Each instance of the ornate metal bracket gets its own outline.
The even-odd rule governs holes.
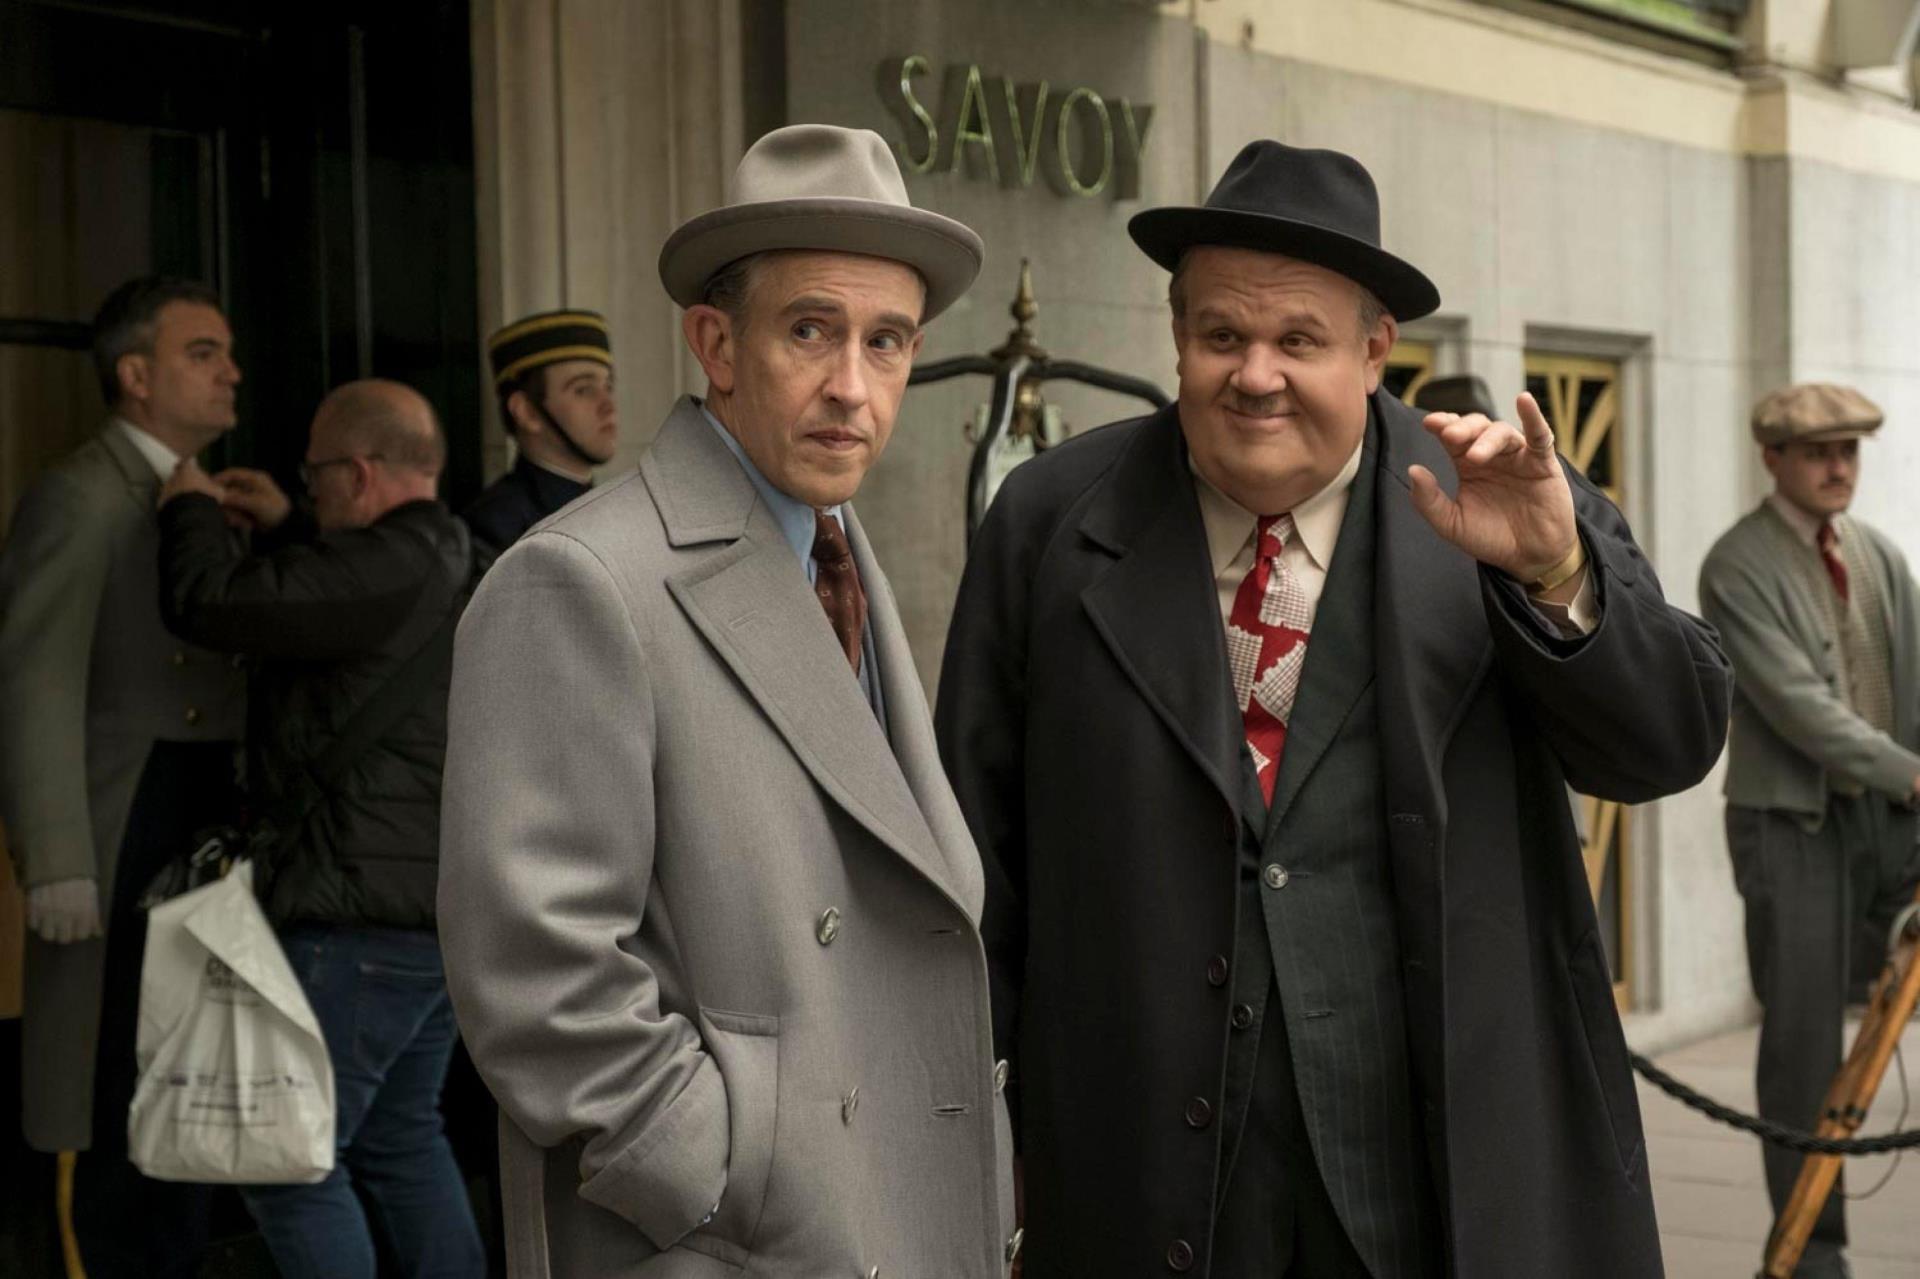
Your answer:
[[[1048,445],[1041,430],[1044,402],[1041,386],[1051,380],[1072,381],[1141,399],[1159,410],[1172,401],[1154,382],[1078,361],[1053,359],[1036,341],[1030,327],[1038,309],[1033,294],[1029,260],[1022,259],[1016,296],[1008,310],[1016,323],[1004,343],[987,354],[952,357],[915,367],[909,385],[934,383],[973,373],[991,377],[993,389],[985,426],[974,445],[968,480],[966,534],[969,545],[990,501],[991,453],[1006,441],[1030,438],[1038,450]]]

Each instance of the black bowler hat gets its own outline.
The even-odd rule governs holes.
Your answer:
[[[1370,289],[1399,322],[1430,314],[1441,305],[1437,288],[1421,271],[1380,247],[1379,197],[1370,175],[1357,160],[1336,151],[1295,148],[1269,139],[1249,143],[1233,160],[1202,207],[1165,207],[1142,211],[1129,220],[1128,231],[1142,250],[1164,269],[1175,270],[1184,251],[1195,246],[1237,247],[1285,255],[1338,272]]]

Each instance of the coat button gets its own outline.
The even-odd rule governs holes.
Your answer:
[[[992,1079],[995,1094],[1003,1092],[1009,1076],[1009,1063],[1003,1059],[995,1063]]]
[[[171,655],[169,660],[174,667],[183,667],[186,663],[186,654],[182,651],[176,650]]]
[[[1226,984],[1229,974],[1229,964],[1226,958],[1220,955],[1215,955],[1208,962],[1206,972],[1207,980],[1210,985],[1216,987],[1221,987]]]
[[[859,1089],[856,1085],[848,1091],[843,1098],[841,1109],[843,1124],[850,1125],[854,1114],[858,1107],[859,1101]]]
[[[1019,1254],[1024,1240],[1024,1228],[1017,1228],[1008,1239],[1005,1248],[1005,1261],[1010,1265],[1015,1261]]]
[[[816,927],[816,936],[820,945],[826,946],[832,943],[840,931],[840,913],[837,908],[829,907],[819,918]]]
[[[1239,1004],[1234,1007],[1231,1014],[1231,1025],[1236,1030],[1246,1030],[1252,1025],[1254,1017],[1253,1011],[1249,1005]]]
[[[1166,1261],[1169,1268],[1177,1272],[1185,1272],[1192,1267],[1194,1260],[1193,1250],[1189,1243],[1182,1239],[1176,1239],[1169,1247],[1166,1254]]]
[[[1289,880],[1289,872],[1279,864],[1270,864],[1265,867],[1263,874],[1264,881],[1267,887],[1277,890],[1285,887]]]
[[[1194,1097],[1186,1104],[1185,1117],[1189,1126],[1197,1130],[1206,1128],[1211,1118],[1211,1106],[1203,1097]]]
[[[190,726],[197,725],[201,719],[201,714],[197,708],[189,707],[185,712],[184,718],[186,723]]]

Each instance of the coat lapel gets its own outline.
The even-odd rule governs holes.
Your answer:
[[[1292,804],[1342,728],[1357,701],[1373,679],[1372,660],[1351,655],[1365,653],[1372,642],[1372,600],[1366,595],[1372,584],[1374,509],[1378,500],[1373,481],[1379,461],[1379,426],[1375,423],[1369,426],[1359,469],[1350,496],[1308,644],[1308,653],[1296,704],[1289,724],[1266,828],[1269,841],[1279,831]]]
[[[667,579],[668,590],[768,717],[795,755],[831,800],[958,903],[960,895],[912,791],[809,586],[802,566],[745,473],[690,399],[682,398],[657,438],[641,468],[675,548],[710,542],[728,544]],[[883,675],[901,662],[882,659]],[[876,624],[876,646],[888,624]],[[901,696],[889,685],[887,698]]]
[[[1492,647],[1477,565],[1468,556],[1443,540],[1412,505],[1406,469],[1415,462],[1427,467],[1450,494],[1457,492],[1457,477],[1450,458],[1421,426],[1421,415],[1382,390],[1374,395],[1374,416],[1380,427],[1381,461],[1374,478],[1376,528],[1375,651],[1385,741],[1387,796],[1394,819],[1416,817],[1438,830],[1448,815],[1440,766],[1459,717],[1491,667]]]
[[[980,874],[978,857],[940,761],[925,693],[918,676],[891,587],[851,506],[844,507],[850,543],[868,603],[868,618],[891,751],[948,869],[948,883],[957,889],[970,917],[978,924]]]
[[[1256,789],[1250,798],[1242,777],[1243,736],[1233,697],[1202,517],[1189,473],[1175,407],[1149,418],[1088,508],[1079,530],[1116,559],[1081,595],[1090,618],[1129,681],[1230,806],[1258,833],[1265,821]]]
[[[151,513],[161,484],[152,467],[115,422],[110,422],[99,437],[104,448],[125,483],[128,497],[144,512]]]

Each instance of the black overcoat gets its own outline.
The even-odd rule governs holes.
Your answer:
[[[1169,1274],[1171,1240],[1190,1240],[1204,1270],[1220,1138],[1182,1120],[1190,1096],[1218,1096],[1231,1016],[1227,992],[1206,980],[1209,957],[1234,953],[1236,846],[1245,822],[1258,838],[1265,816],[1246,809],[1239,716],[1231,703],[1215,589],[1175,408],[1087,433],[1014,471],[973,543],[948,642],[936,711],[941,749],[987,868],[984,930],[995,983],[995,1021],[1024,1162],[1028,1279]],[[1618,1279],[1662,1273],[1640,1113],[1565,788],[1635,804],[1696,784],[1725,741],[1731,675],[1711,627],[1669,605],[1617,508],[1568,468],[1601,613],[1593,634],[1567,642],[1543,625],[1516,584],[1444,543],[1411,505],[1406,467],[1422,462],[1453,492],[1455,468],[1412,409],[1379,392],[1370,405],[1381,464],[1355,481],[1376,485],[1375,656],[1387,830],[1413,1074],[1454,1275]]]

